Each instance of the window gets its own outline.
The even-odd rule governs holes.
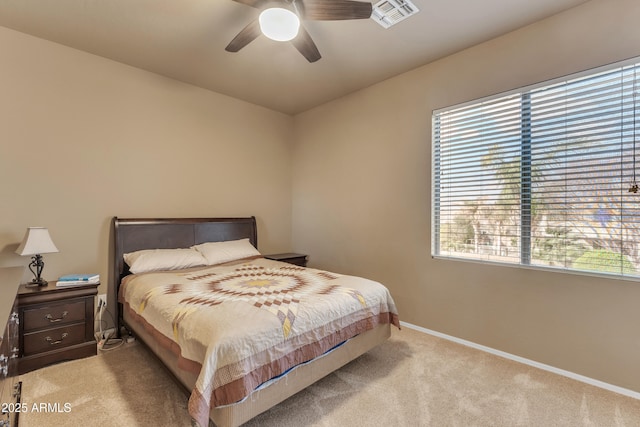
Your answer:
[[[640,84],[640,64],[628,62],[462,105],[435,111],[433,115],[433,201],[432,252],[435,257],[454,258],[640,277],[640,192],[635,193],[636,137],[640,138],[640,106],[636,100]]]

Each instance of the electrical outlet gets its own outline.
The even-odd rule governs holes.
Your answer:
[[[105,309],[107,306],[107,294],[100,294],[98,295],[97,304],[98,304],[97,307],[100,307],[102,301],[102,309]]]

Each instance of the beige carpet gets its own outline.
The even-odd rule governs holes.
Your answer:
[[[246,426],[439,426],[640,426],[640,401],[629,398],[404,328],[394,332],[390,340],[288,400],[250,421]],[[21,415],[20,424],[24,427],[89,426],[107,425],[130,426],[190,426],[190,419],[186,411],[187,398],[142,346],[135,344],[94,357],[46,368],[23,375],[23,403],[70,403],[71,411],[67,413],[43,413],[31,412]]]

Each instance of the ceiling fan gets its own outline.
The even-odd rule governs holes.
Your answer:
[[[319,51],[309,34],[299,21],[306,20],[339,20],[368,19],[372,13],[372,7],[371,3],[350,0],[276,0],[233,0],[239,3],[263,10],[258,18],[250,23],[235,36],[224,50],[231,52],[237,52],[262,34],[274,40],[283,41],[290,41],[294,46],[309,62],[313,63],[321,58]],[[265,7],[268,5],[275,5],[272,7]]]

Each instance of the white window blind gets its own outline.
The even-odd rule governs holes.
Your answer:
[[[432,250],[434,256],[460,258],[640,277],[640,193],[630,192],[635,182],[636,138],[640,138],[638,64],[627,63],[463,105],[435,111],[433,117],[433,223]]]

